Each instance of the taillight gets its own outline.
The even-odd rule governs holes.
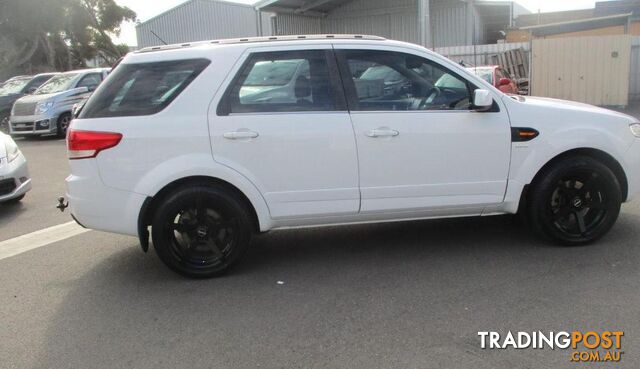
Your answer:
[[[69,159],[80,159],[96,157],[99,152],[116,146],[122,138],[122,134],[109,132],[83,131],[70,129],[67,137],[68,155]]]

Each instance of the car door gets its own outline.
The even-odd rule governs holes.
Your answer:
[[[448,65],[430,59],[428,54],[420,55],[403,49],[387,50],[358,49],[345,45],[335,45],[355,132],[358,149],[362,213],[385,212],[424,212],[428,214],[479,214],[485,206],[502,202],[506,189],[511,147],[509,119],[497,96],[493,108],[485,113],[472,110],[472,93],[476,86]],[[370,69],[393,69],[403,80],[395,79],[392,83],[383,79],[359,78],[371,74]]]
[[[357,214],[359,207],[357,156],[354,136],[334,57],[329,45],[298,47],[253,47],[246,52],[217,106],[217,110],[210,113],[210,128],[214,160],[234,169],[253,182],[263,195],[273,219]]]

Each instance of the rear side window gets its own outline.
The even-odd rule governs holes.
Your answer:
[[[344,100],[337,91],[340,87],[333,77],[338,74],[330,70],[336,68],[335,64],[330,64],[325,50],[315,50],[299,51],[292,51],[270,52],[253,54],[244,65],[229,87],[218,108],[218,115],[225,115],[233,113],[283,112],[318,111],[331,111],[343,108],[339,100]]]
[[[161,111],[173,101],[211,62],[206,59],[192,59],[188,60],[133,64],[121,64],[110,74],[112,74],[102,87],[90,98],[79,117],[84,118],[91,118],[152,115]]]

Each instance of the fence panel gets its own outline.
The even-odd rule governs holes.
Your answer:
[[[630,81],[630,91],[629,98],[632,100],[640,100],[640,37],[634,37],[632,41],[631,56]]]
[[[631,57],[631,43],[632,37],[628,35],[617,35],[615,36],[601,36],[546,39],[537,39],[533,41],[532,52],[531,81],[532,95],[550,97],[608,106],[628,106],[630,80],[629,76]]]
[[[467,64],[480,66],[493,64],[492,56],[502,53],[509,50],[513,50],[521,48],[525,51],[525,56],[527,59],[530,49],[530,43],[527,42],[523,43],[507,43],[491,44],[442,47],[435,48],[434,51],[454,61],[459,62],[463,61]]]

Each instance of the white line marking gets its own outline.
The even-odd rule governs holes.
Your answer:
[[[83,228],[73,221],[43,229],[24,235],[0,242],[0,260],[4,259],[56,242],[90,231],[91,230]]]

